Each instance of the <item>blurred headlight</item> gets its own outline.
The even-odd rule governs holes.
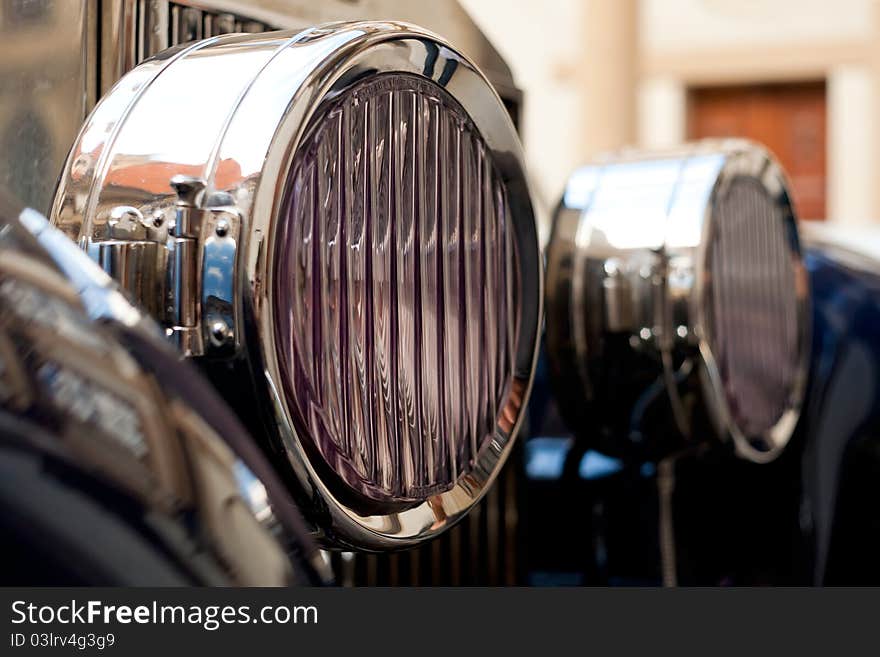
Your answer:
[[[556,216],[548,252],[547,339],[550,356],[560,381],[559,397],[571,424],[611,451],[652,455],[670,448],[678,439],[699,437],[703,413],[722,437],[731,437],[740,455],[755,461],[769,461],[784,448],[796,425],[804,393],[809,334],[808,281],[801,257],[795,218],[782,171],[769,154],[755,144],[732,140],[695,144],[677,152],[620,154],[580,169],[571,177]]]
[[[443,530],[468,510],[490,484],[511,448],[531,382],[540,314],[541,270],[533,212],[515,131],[496,92],[470,62],[434,36],[413,27],[385,22],[323,26],[297,34],[226,35],[161,53],[129,73],[95,109],[73,148],[56,197],[53,218],[162,321],[184,353],[229,365],[214,381],[249,414],[267,414],[268,446],[296,482],[301,501],[331,540],[363,548],[406,546]],[[237,376],[243,362],[250,377]]]

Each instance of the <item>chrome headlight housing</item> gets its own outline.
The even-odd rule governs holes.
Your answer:
[[[795,430],[805,390],[810,323],[808,279],[802,261],[794,212],[781,168],[765,150],[749,141],[705,141],[670,153],[621,153],[582,168],[571,177],[556,215],[548,251],[547,345],[560,385],[560,402],[572,425],[592,435],[610,451],[655,453],[699,432],[703,416],[722,438],[731,437],[740,456],[762,463],[779,454]]]
[[[226,398],[242,397],[254,386],[256,406],[268,411],[268,445],[300,491],[300,500],[332,541],[364,548],[404,547],[440,532],[462,516],[481,496],[506,458],[519,424],[532,377],[541,308],[541,267],[533,211],[516,133],[497,94],[471,62],[435,36],[412,26],[393,23],[348,23],[319,27],[302,32],[220,36],[160,53],[127,74],[97,106],[77,140],[65,168],[52,211],[53,219],[158,317],[184,353],[214,362],[245,363],[251,379],[224,377]]]

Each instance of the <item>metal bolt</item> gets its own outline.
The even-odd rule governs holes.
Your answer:
[[[210,328],[210,334],[212,341],[215,345],[223,345],[229,337],[230,332],[228,326],[224,321],[218,320],[213,323]]]
[[[216,235],[220,237],[225,237],[228,233],[230,227],[228,221],[224,219],[221,219],[216,222],[215,231]]]
[[[620,259],[616,258],[608,258],[604,263],[604,269],[606,276],[610,277],[614,277],[619,275],[623,273],[622,268],[622,263]]]
[[[160,228],[163,224],[165,220],[164,214],[160,211],[157,211],[154,215],[152,221],[152,225],[156,228]]]
[[[125,224],[126,223],[131,224],[142,221],[142,216],[139,210],[130,206],[116,206],[111,209],[109,222],[112,224],[121,223]]]
[[[178,197],[177,204],[188,207],[199,207],[205,191],[206,184],[205,180],[195,177],[179,174],[171,178],[170,185],[175,191]]]
[[[107,233],[107,237],[121,239],[139,239],[143,237],[143,225],[144,219],[142,214],[138,209],[131,206],[116,206],[111,209],[106,228]]]

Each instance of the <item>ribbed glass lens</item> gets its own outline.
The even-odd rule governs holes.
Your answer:
[[[451,488],[497,429],[499,414],[510,394],[518,336],[519,272],[504,187],[489,156],[488,149],[463,109],[440,86],[408,74],[374,76],[345,92],[312,123],[294,159],[274,263],[276,334],[287,402],[300,435],[349,486],[375,501],[422,500]]]
[[[781,210],[769,196],[759,182],[748,178],[738,178],[733,181],[715,217],[715,235],[710,247],[711,298],[707,316],[711,347],[720,374],[732,419],[746,437],[757,437],[773,427],[790,405],[799,365],[799,346],[798,293],[793,259]]]

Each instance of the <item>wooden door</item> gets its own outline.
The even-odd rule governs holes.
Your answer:
[[[826,215],[826,96],[825,81],[813,82],[694,88],[689,91],[688,139],[734,136],[750,138],[768,147],[780,161],[791,182],[796,211],[801,219],[824,219]]]

